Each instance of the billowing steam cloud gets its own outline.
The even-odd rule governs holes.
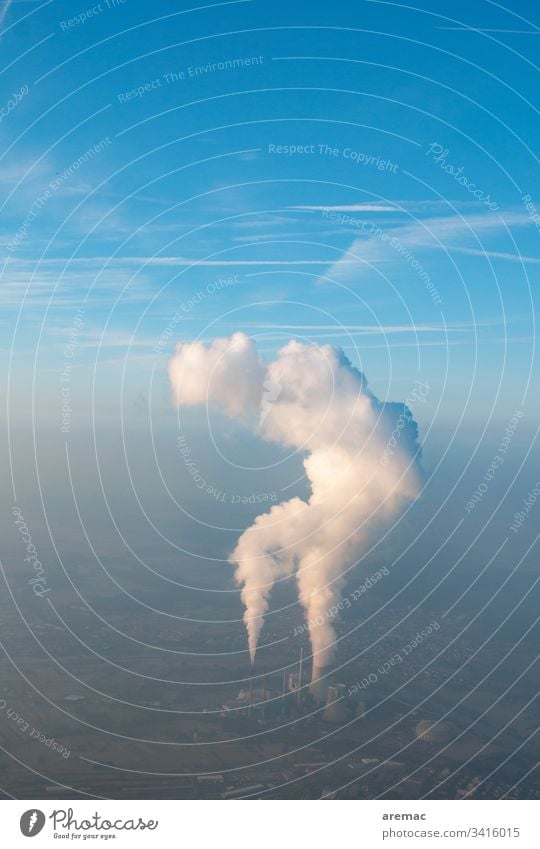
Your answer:
[[[330,663],[336,636],[327,611],[340,600],[346,569],[359,557],[375,527],[390,518],[419,492],[417,427],[408,408],[403,404],[379,402],[367,387],[366,380],[338,348],[289,342],[268,366],[257,353],[256,344],[243,333],[235,333],[231,338],[214,340],[208,347],[201,342],[179,343],[169,365],[169,374],[177,405],[191,406],[209,403],[221,407],[226,414],[259,431],[264,438],[305,451],[304,468],[312,490],[308,502],[296,497],[275,506],[268,512],[260,515],[241,536],[229,560],[236,566],[236,581],[241,584],[250,655],[254,659],[273,583],[281,577],[295,575],[310,631],[313,654],[314,678]]]

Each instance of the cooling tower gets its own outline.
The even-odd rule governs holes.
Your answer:
[[[297,691],[299,687],[299,681],[297,673],[289,673],[287,681],[287,687],[289,692]]]
[[[329,667],[318,667],[314,665],[312,674],[312,678],[309,690],[311,695],[319,702],[326,702],[328,693],[330,669]]]
[[[440,721],[436,722],[432,720],[422,720],[416,725],[415,733],[416,739],[428,744],[440,744],[445,743],[452,739],[455,733],[453,727],[450,723]]]
[[[349,714],[349,706],[346,698],[347,688],[342,684],[328,686],[328,695],[325,709],[323,719],[328,722],[337,723],[342,723],[347,721]]]

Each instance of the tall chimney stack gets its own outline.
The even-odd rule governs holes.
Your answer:
[[[325,703],[327,699],[329,683],[330,667],[318,667],[314,662],[312,673],[312,678],[310,686],[310,692],[316,701]]]
[[[300,649],[299,670],[298,678],[297,699],[297,705],[300,705],[303,695],[302,691],[303,677],[303,648]]]
[[[253,677],[250,678],[249,695],[248,716],[249,717],[251,717],[252,710],[253,694]]]

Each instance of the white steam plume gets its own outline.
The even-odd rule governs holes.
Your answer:
[[[201,343],[179,343],[168,368],[177,406],[209,403],[221,407],[227,415],[249,424],[265,438],[306,452],[304,468],[312,490],[307,502],[297,497],[274,506],[268,513],[261,514],[241,536],[229,559],[236,567],[236,580],[241,586],[251,660],[255,655],[273,583],[279,578],[295,574],[310,631],[314,667],[325,667],[330,663],[336,636],[327,611],[340,600],[347,568],[357,559],[380,520],[388,521],[405,504],[418,496],[420,481],[416,424],[405,404],[380,403],[367,387],[366,380],[338,348],[289,342],[267,366],[257,353],[254,342],[240,332],[227,339],[215,339],[208,347]]]

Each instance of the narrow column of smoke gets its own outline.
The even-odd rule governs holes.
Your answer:
[[[419,489],[417,427],[408,408],[401,404],[379,402],[367,387],[366,380],[338,348],[289,342],[267,367],[258,355],[254,343],[240,332],[227,339],[217,339],[208,347],[200,343],[179,343],[168,369],[177,405],[217,404],[230,416],[252,424],[264,438],[305,451],[304,468],[312,490],[308,501],[295,497],[258,516],[251,527],[243,533],[229,559],[236,567],[236,579],[241,586],[250,654],[253,662],[273,583],[280,578],[295,574],[310,633],[314,669],[327,666],[333,655],[335,634],[329,610],[340,600],[347,568],[358,559],[369,537],[382,520],[388,521],[405,504],[417,496]],[[389,463],[387,448],[399,419],[399,440],[393,439]]]

